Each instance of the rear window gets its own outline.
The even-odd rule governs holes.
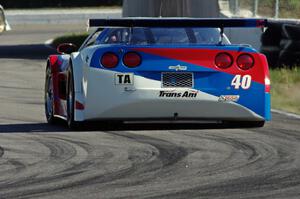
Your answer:
[[[127,44],[141,45],[156,44],[172,44],[176,45],[185,44],[218,44],[220,40],[220,30],[217,28],[131,28],[133,29],[127,28],[112,28],[108,30],[108,31],[105,37],[102,37],[96,42],[102,44],[118,44],[122,43]],[[229,42],[226,37],[222,40],[224,44],[228,44]]]

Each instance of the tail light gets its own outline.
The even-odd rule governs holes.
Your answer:
[[[237,59],[237,64],[240,69],[244,70],[248,70],[254,66],[254,59],[251,55],[247,54],[244,54],[240,55]]]
[[[125,54],[123,58],[123,62],[125,66],[129,67],[133,68],[131,67],[136,67],[140,65],[142,60],[141,61],[141,56],[137,53],[133,52],[129,52]]]
[[[111,52],[106,52],[108,53],[104,53],[102,56],[100,61],[101,61],[102,66],[104,66],[106,68],[115,68],[117,65],[119,61],[119,59],[117,55]]]
[[[219,53],[215,58],[215,64],[218,68],[225,69],[229,68],[233,63],[233,59],[231,55],[227,53]]]
[[[270,93],[271,87],[271,82],[269,78],[270,77],[265,77],[265,92]]]

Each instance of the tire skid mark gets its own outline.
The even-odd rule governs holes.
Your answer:
[[[126,180],[118,179],[118,181],[108,185],[109,186],[114,186],[115,188],[119,188],[130,185],[131,186],[146,184],[158,178],[158,176],[165,175],[168,170],[172,171],[174,166],[182,160],[188,155],[187,149],[184,148],[164,139],[160,139],[153,137],[142,135],[135,134],[128,132],[124,131],[120,133],[116,132],[109,132],[109,133],[117,136],[122,137],[131,142],[133,141],[147,146],[148,145],[154,147],[155,150],[152,150],[149,161],[143,160],[145,161],[141,163],[133,162],[135,170]],[[131,156],[129,156],[129,162],[135,159],[130,159]]]
[[[208,140],[216,143],[216,147],[220,143],[230,147],[231,151],[230,155],[220,162],[220,161],[216,162],[215,164],[209,165],[209,168],[203,168],[205,169],[198,172],[198,173],[204,176],[209,175],[233,171],[241,168],[255,164],[259,164],[263,159],[266,155],[262,158],[262,154],[257,151],[255,144],[254,146],[239,139],[235,139],[215,134],[216,133],[203,133],[205,134],[189,135],[198,139],[204,140]],[[272,154],[275,155],[273,150],[269,147],[265,147],[261,145],[261,149],[268,155]],[[246,157],[244,161],[240,160],[239,162],[234,161],[237,157],[235,156],[240,154]]]
[[[188,154],[185,148],[178,146],[171,142],[167,141],[163,139],[158,139],[153,137],[147,136],[142,135],[132,134],[129,132],[124,132],[120,133],[112,132],[114,134],[123,137],[130,139],[128,140],[133,140],[143,144],[148,144],[155,147],[157,149],[158,149],[159,153],[157,158],[161,161],[164,167],[171,166],[175,164],[184,158]]]
[[[294,156],[292,149],[294,145],[286,146],[274,143],[271,147],[273,147],[275,153],[270,153],[271,159],[274,159],[271,164],[261,165],[269,167],[257,170],[257,172],[240,177],[221,181],[207,185],[197,186],[193,188],[183,190],[172,193],[157,195],[154,197],[146,197],[149,198],[197,198],[200,196],[206,198],[214,198],[218,197],[223,198],[230,198],[239,196],[241,194],[250,194],[254,195],[257,194],[266,195],[270,192],[273,192],[279,190],[286,190],[299,187],[300,183],[300,168],[293,168],[292,164],[296,157],[289,157],[292,150],[292,156]],[[259,152],[262,147],[266,148],[270,148],[270,146],[265,147],[263,145],[259,145],[259,151],[257,146],[253,145],[254,141],[250,139],[246,140],[237,139],[213,135],[211,135],[212,139],[217,136],[217,141],[230,145],[234,145],[236,149],[240,148],[248,150],[255,151],[256,157],[260,156]],[[246,170],[250,165],[259,160],[259,162],[267,162],[269,158],[262,157],[257,159],[253,162],[250,157],[248,164],[241,165],[241,168],[245,167]],[[286,165],[290,165],[291,168],[283,168],[282,164]],[[237,171],[237,168],[232,169]],[[229,192],[233,195],[228,195]],[[197,137],[201,137],[198,134]],[[259,198],[263,198],[261,195]]]
[[[95,158],[93,155],[91,155],[94,151],[95,149],[87,143],[81,141],[73,140],[71,138],[53,137],[53,138],[67,142],[71,143],[80,147],[86,151],[87,152],[87,156],[84,161],[81,162],[77,164],[72,164],[72,166],[65,169],[60,172],[62,173],[76,171],[84,169],[85,170],[87,170],[89,167],[94,166],[95,162],[94,158]],[[102,156],[103,161],[106,161],[113,157],[113,154],[109,152],[105,152]],[[100,158],[98,157],[97,157],[98,160]]]
[[[112,181],[117,179],[121,179],[134,172],[136,166],[133,166],[128,168],[120,170],[116,172],[97,175],[83,179],[68,183],[51,187],[41,187],[36,190],[23,190],[20,193],[16,192],[4,194],[0,195],[3,197],[16,197],[33,196],[37,194],[49,193],[50,192],[70,188],[86,186],[97,183],[104,183]],[[44,137],[43,140],[37,139],[33,139],[50,149],[49,158],[46,158],[46,162],[52,163],[58,163],[65,162],[69,160],[76,154],[72,153],[67,155],[69,156],[65,156],[66,151],[70,151],[70,147],[65,147],[68,142],[79,145],[83,148],[87,149],[88,153],[91,153],[94,149],[87,144],[83,142],[71,141],[69,139],[61,138],[56,138]],[[75,171],[89,165],[93,165],[95,161],[92,159],[86,160],[80,164],[76,164],[69,168],[64,169],[69,172],[63,172],[59,175],[49,176],[44,177],[32,176],[30,178],[26,178],[17,182],[5,185],[5,188],[19,188],[23,186],[29,185],[31,186],[35,185],[46,184],[58,181],[64,178],[75,175],[81,175],[82,171]],[[108,155],[109,158],[113,155]],[[60,144],[63,143],[64,147]],[[95,158],[94,156],[89,158]],[[94,167],[90,169],[95,169]],[[72,170],[76,170],[72,172]]]
[[[285,131],[273,133],[266,133],[262,130],[225,132],[213,131],[185,131],[173,130],[164,131],[165,135],[151,135],[151,131],[142,133],[127,131],[118,132],[114,131],[92,133],[94,137],[76,137],[76,134],[56,134],[48,135],[36,133],[22,138],[33,142],[42,148],[44,152],[40,154],[31,149],[23,151],[13,148],[8,148],[11,153],[31,156],[31,151],[40,160],[30,164],[12,157],[5,157],[17,175],[9,180],[0,181],[0,198],[22,198],[45,197],[77,190],[87,190],[91,187],[97,187],[94,193],[105,191],[113,194],[113,190],[118,190],[117,198],[168,198],[222,198],[244,198],[251,196],[261,198],[279,190],[297,189],[300,185],[300,170],[296,162],[300,160],[296,155],[297,139],[293,139],[293,132],[284,138]],[[106,168],[112,161],[116,167],[122,152],[128,157],[122,157],[125,165],[114,169]],[[201,157],[202,153],[207,157],[199,160],[191,160],[191,168],[183,168],[190,158]],[[16,145],[23,140],[16,136]],[[210,161],[210,164],[203,164],[204,161]],[[101,139],[102,135],[108,142]],[[212,161],[209,160],[218,157]]]
[[[231,180],[228,180],[210,185],[206,185],[180,191],[172,193],[158,195],[154,197],[146,197],[149,198],[199,198],[199,196],[206,198],[217,198],[215,197],[224,198],[240,198],[240,194],[258,194],[261,190],[265,195],[269,192],[291,188],[299,186],[300,182],[299,174],[300,175],[299,169],[295,171],[290,171],[284,176],[279,176],[275,174],[271,173],[264,175],[258,175],[243,177]]]
[[[40,167],[40,166],[47,166],[48,162],[49,165],[57,163],[61,163],[65,162],[69,160],[76,155],[76,152],[72,146],[67,144],[66,142],[56,141],[50,138],[43,137],[43,140],[33,137],[32,140],[40,143],[50,150],[49,156],[44,159],[28,166],[27,167],[28,170]],[[55,175],[43,177],[40,177],[38,172],[34,175],[24,176],[20,177],[17,181],[4,184],[0,184],[0,190],[11,188],[19,188],[25,186],[32,186],[38,184],[44,183],[46,184],[52,181],[57,181],[61,179],[65,178],[69,176],[78,174],[80,172],[73,172],[69,173],[64,173],[60,175]],[[19,168],[25,169],[25,166],[21,162],[12,160],[11,159],[7,161]]]
[[[49,138],[44,138],[42,139],[36,139],[37,141],[46,147],[50,150],[49,160],[47,161],[52,162],[65,162],[71,159],[76,155],[76,151],[72,145],[67,144],[67,143],[62,141]]]
[[[0,146],[0,156],[1,158],[4,154],[4,150],[2,146]]]

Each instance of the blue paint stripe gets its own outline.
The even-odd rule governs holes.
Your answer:
[[[272,119],[271,112],[271,94],[269,93],[265,93],[265,120],[270,121]]]

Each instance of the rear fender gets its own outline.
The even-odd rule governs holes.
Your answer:
[[[66,116],[66,108],[65,104],[66,96],[66,70],[69,64],[69,55],[50,55],[47,61],[47,65],[51,68],[52,79],[53,83],[54,105],[54,115],[65,116]]]
[[[75,101],[74,118],[75,121],[84,121],[84,113],[85,101],[85,97],[83,87],[83,67],[85,63],[83,62],[79,52],[75,52],[77,53],[72,53],[70,61],[70,67],[72,67],[74,82]]]

